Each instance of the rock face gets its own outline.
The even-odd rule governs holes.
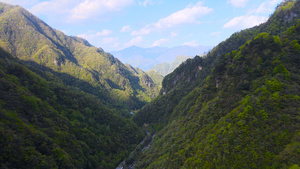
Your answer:
[[[291,13],[287,15],[284,17],[284,19],[287,23],[288,22],[292,21],[294,18],[298,17],[298,14],[294,13]]]

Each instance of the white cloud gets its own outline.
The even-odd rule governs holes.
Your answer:
[[[118,40],[120,40],[116,37],[104,37],[101,41],[102,44],[118,44]]]
[[[128,32],[132,30],[131,26],[130,25],[126,25],[124,26],[123,26],[120,32]]]
[[[148,5],[152,5],[156,3],[155,2],[151,0],[146,0],[144,1],[138,1],[138,4],[145,7]]]
[[[220,34],[222,32],[213,32],[208,35],[212,36],[215,36]]]
[[[132,34],[133,36],[144,35],[149,34],[150,32],[168,28],[171,28],[179,25],[183,25],[195,23],[199,23],[198,19],[203,16],[213,11],[213,9],[206,7],[202,7],[202,2],[199,2],[194,5],[189,5],[185,8],[174,13],[166,17],[159,20],[158,22],[150,24],[147,25],[140,30],[138,31],[133,31]]]
[[[266,21],[268,18],[263,16],[247,15],[244,16],[236,17],[231,20],[224,25],[223,28],[233,28],[239,30],[252,27],[260,24]]]
[[[42,14],[47,14],[51,13],[52,15],[67,14],[70,10],[70,8],[74,7],[74,4],[72,0],[50,0],[52,1],[47,1],[41,2],[33,6],[29,11],[37,15]]]
[[[83,2],[79,3],[76,7],[71,10],[71,18],[77,20],[82,20],[87,19],[91,17],[95,17],[101,14],[112,11],[118,11],[125,7],[130,5],[134,3],[134,0],[90,0],[86,0]]]
[[[198,46],[198,45],[194,39],[193,41],[187,42],[186,42],[180,45],[194,46],[192,47]]]
[[[11,4],[16,4],[17,0],[2,0],[0,1],[6,3]]]
[[[142,36],[138,36],[136,37],[135,37],[127,43],[126,42],[125,47],[129,47],[135,45],[137,45],[144,41],[143,37]]]
[[[92,33],[95,31],[89,31],[86,33],[78,35],[77,36],[88,40],[92,40],[96,38],[99,38],[101,36],[107,36],[111,35],[112,31],[107,29],[105,29],[100,32]]]
[[[77,36],[85,39],[89,41],[92,45],[103,48],[103,49],[107,50],[111,50],[117,48],[119,45],[119,38],[117,37],[109,37],[108,35],[112,34],[110,30],[104,30],[100,32],[93,33],[93,31],[90,31],[86,33],[78,35]]]
[[[117,37],[104,37],[101,39],[102,38],[98,38],[94,40],[95,44],[98,44],[96,45],[106,50],[109,50],[110,51],[114,49],[118,48],[120,43],[119,42],[119,38]]]
[[[175,31],[171,32],[171,37],[175,37],[179,34]]]
[[[167,39],[162,38],[162,39],[157,40],[151,45],[154,46],[158,46],[164,43],[169,42],[169,40]]]
[[[151,24],[146,26],[145,27],[138,31],[134,31],[130,34],[133,36],[144,35],[150,34],[149,33],[155,29],[153,25]]]
[[[74,22],[91,19],[96,19],[100,20],[104,15],[109,16],[108,13],[119,11],[124,8],[130,5],[134,4],[134,0],[51,0],[47,1],[41,2],[31,8],[30,11],[35,14],[43,14],[47,15],[50,13],[56,17],[57,20],[57,16],[62,17],[66,20],[70,22]]]
[[[28,7],[37,3],[39,1],[37,0],[21,0],[23,1],[17,0],[1,0],[1,2],[7,3],[13,5],[20,5],[26,8],[27,7]]]
[[[269,13],[273,11],[274,11],[275,6],[281,2],[283,1],[281,0],[269,0],[267,1],[262,3],[255,11],[255,13]]]
[[[228,4],[229,3],[236,7],[245,7],[249,0],[228,0]]]
[[[96,36],[108,36],[113,32],[110,30],[105,29],[100,32],[97,32]]]
[[[84,33],[85,34],[81,34],[77,35],[77,36],[87,40],[92,38],[97,37],[95,35],[91,35]]]
[[[246,15],[242,16],[236,17],[232,19],[223,25],[223,28],[232,28],[236,30],[239,30],[252,27],[258,25],[267,21],[268,17],[264,16],[261,15],[272,12],[274,9],[282,0],[266,0],[262,3],[261,3],[257,9],[255,9],[248,11]],[[238,3],[238,1],[235,2]]]
[[[39,1],[37,0],[22,0],[20,3],[20,0],[1,0],[1,2],[7,3],[13,5],[20,5],[24,7],[33,5],[37,3]]]

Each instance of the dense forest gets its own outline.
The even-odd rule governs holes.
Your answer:
[[[300,1],[286,1],[279,5],[274,13],[267,22],[259,26],[236,33],[216,47],[205,56],[187,60],[171,73],[164,78],[160,95],[140,110],[132,119],[140,126],[147,124],[157,131],[153,144],[146,150],[138,156],[139,160],[135,167],[140,168],[291,168],[298,168],[300,161],[299,143],[300,88],[299,63],[300,50],[299,46],[300,38]]]
[[[130,111],[140,108],[159,94],[159,88],[145,72],[135,70],[136,68],[129,67],[120,62],[117,58],[99,48],[94,47],[85,40],[80,38],[67,36],[60,32],[50,27],[45,23],[21,7],[8,5],[1,2],[0,7],[0,46],[9,52],[14,56],[26,62],[31,67],[41,70],[49,71],[50,70],[66,84],[88,93],[92,94],[118,110],[124,117],[128,116]]]
[[[164,77],[153,71],[144,72],[140,69],[125,65],[113,56],[99,48],[94,47],[82,38],[67,36],[51,27],[21,7],[0,3],[0,168],[116,168],[122,161],[128,165],[133,164],[135,168],[300,168],[300,21],[300,0],[286,0],[278,6],[266,23],[235,33],[226,40],[222,42],[204,56],[197,56],[185,61],[171,73]],[[129,112],[136,110],[133,117]],[[147,148],[141,147],[150,144]]]
[[[135,147],[144,138],[144,133],[129,119],[131,110],[137,109],[156,96],[159,88],[146,73],[137,68],[133,68],[125,65],[111,55],[98,48],[93,47],[85,40],[75,37],[68,37],[61,32],[53,29],[21,7],[0,3],[0,108],[0,162],[1,168],[115,168]]]
[[[1,49],[0,68],[0,117],[0,149],[1,155],[0,162],[2,168],[95,168],[100,166],[100,168],[112,168],[130,152],[143,137],[143,134],[134,123],[129,120],[119,116],[117,112],[107,107],[98,99],[94,96],[66,86],[61,80],[49,72],[45,72],[41,75],[36,74],[27,67],[19,60],[8,53]]]

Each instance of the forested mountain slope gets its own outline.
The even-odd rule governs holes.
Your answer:
[[[140,125],[150,123],[158,132],[152,145],[142,155],[136,168],[291,168],[297,168],[300,163],[300,125],[300,94],[300,57],[300,19],[300,1],[289,0],[282,3],[266,23],[261,25],[235,34],[225,41],[221,43],[204,58],[196,57],[188,60],[164,79],[161,95],[138,112],[133,120]]]
[[[158,84],[160,87],[161,89],[162,82],[164,77],[160,74],[158,72],[151,70],[149,70],[145,73],[149,74],[147,75],[150,76],[154,83]]]
[[[225,41],[221,43],[214,48],[204,57],[197,56],[193,59],[189,59],[178,67],[170,74],[165,77],[162,83],[162,89],[159,96],[149,104],[143,107],[137,115],[133,119],[137,124],[141,125],[145,123],[153,123],[164,124],[167,122],[175,107],[183,97],[189,94],[194,89],[204,84],[207,77],[215,65],[219,62],[221,58],[220,56],[235,50],[237,50],[249,40],[260,34],[258,33],[266,32],[272,35],[279,35],[289,27],[294,25],[297,23],[300,16],[300,1],[286,1],[278,6],[276,10],[266,23],[264,23],[258,26],[235,33]]]
[[[61,32],[53,29],[45,23],[21,7],[8,5],[0,2],[0,46],[21,60],[28,61],[32,68],[41,65],[56,72],[59,76],[67,85],[75,87],[86,92],[94,95],[116,108],[128,112],[133,109],[139,108],[158,94],[158,88],[149,77],[146,77],[147,81],[144,83],[140,78],[141,76],[128,69],[125,65],[111,55],[105,52],[100,48],[93,47],[86,41],[77,37],[70,37],[65,35]],[[143,71],[142,76],[147,76]]]
[[[144,134],[133,122],[119,115],[128,117],[130,110],[141,107],[158,93],[158,88],[147,74],[142,71],[133,69],[123,64],[111,55],[98,48],[93,47],[85,40],[75,37],[66,36],[61,32],[53,29],[21,7],[0,3],[0,160],[1,168],[115,168],[135,147],[142,139]]]
[[[102,102],[93,95],[84,93],[83,91],[66,86],[63,81],[49,71],[42,72],[39,75],[32,71],[21,61],[12,56],[0,47],[0,160],[1,168],[110,168],[114,168],[135,146],[138,142],[142,139],[143,135],[134,123],[129,120],[122,117],[114,110],[107,108]]]
[[[157,72],[163,76],[165,76],[172,72],[183,62],[192,57],[181,55],[180,55],[171,63],[165,63],[157,64],[151,67],[149,70],[152,70]]]

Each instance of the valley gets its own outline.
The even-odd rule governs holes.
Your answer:
[[[0,168],[97,168],[101,169],[118,168],[152,169],[161,168],[286,168],[291,169],[300,168],[300,29],[300,0],[283,0],[276,8],[273,14],[262,24],[236,32],[213,48],[206,46],[195,56],[184,56],[176,50],[161,47],[143,48],[133,46],[113,54],[107,53],[100,47],[95,47],[86,40],[77,36],[69,36],[62,32],[53,28],[24,8],[0,2]],[[142,61],[153,55],[163,62],[154,66],[155,61],[149,61],[142,67],[137,67]],[[193,53],[194,48],[182,45],[183,49]],[[136,61],[136,65],[122,63],[126,60]],[[141,52],[150,54],[137,59]],[[123,57],[120,61],[116,55]],[[173,54],[167,56],[168,51]]]

